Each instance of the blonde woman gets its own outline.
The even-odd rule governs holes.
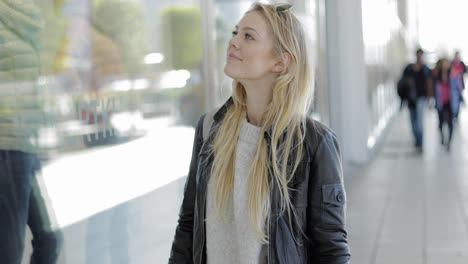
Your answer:
[[[236,26],[227,49],[227,61],[223,72],[234,80],[232,97],[218,110],[201,118],[196,129],[192,158],[169,263],[282,263],[286,264],[309,263],[348,263],[350,257],[345,226],[345,192],[343,184],[340,154],[335,136],[332,131],[307,116],[310,94],[308,55],[306,51],[306,38],[302,26],[291,10],[289,4],[274,5],[255,3]],[[208,119],[212,119],[212,126],[206,126]]]

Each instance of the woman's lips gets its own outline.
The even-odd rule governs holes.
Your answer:
[[[228,53],[228,59],[236,60],[243,61],[241,59],[234,54],[232,53]]]

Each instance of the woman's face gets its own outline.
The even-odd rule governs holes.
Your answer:
[[[447,70],[449,69],[450,65],[448,60],[445,59],[441,61],[441,66],[442,70],[446,71]]]
[[[259,80],[269,76],[273,76],[277,74],[274,66],[278,61],[273,54],[273,44],[272,37],[265,20],[258,12],[250,12],[245,14],[236,27],[230,40],[227,50],[227,60],[224,70],[225,74],[237,81],[248,80]]]

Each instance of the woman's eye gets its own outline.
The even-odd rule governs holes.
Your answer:
[[[250,34],[246,33],[245,35],[245,39],[248,40],[253,40],[252,36]]]
[[[237,31],[232,31],[232,36],[235,36],[239,33]]]

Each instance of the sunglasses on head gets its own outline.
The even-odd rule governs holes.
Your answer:
[[[277,13],[281,13],[289,10],[292,8],[292,5],[288,3],[279,3],[281,4],[276,4],[275,6],[275,10]]]

